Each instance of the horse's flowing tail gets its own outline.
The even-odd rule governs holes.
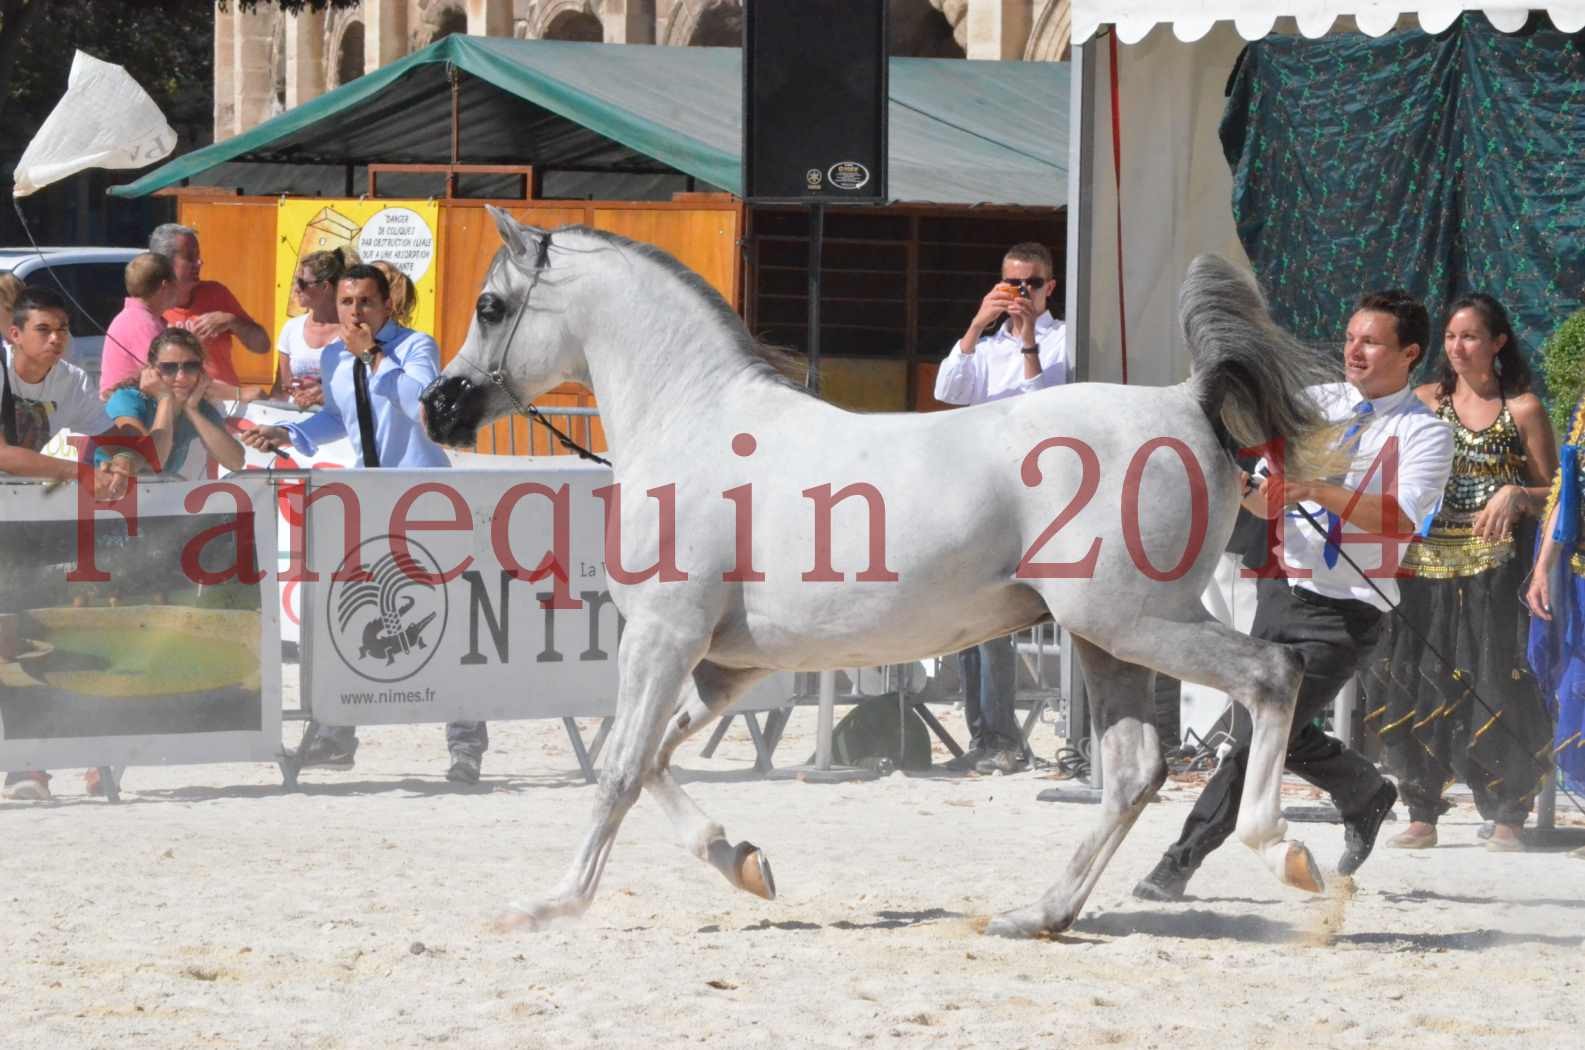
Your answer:
[[[1335,430],[1306,391],[1308,385],[1337,380],[1337,365],[1284,331],[1272,319],[1265,299],[1252,278],[1221,257],[1207,254],[1197,257],[1188,270],[1179,296],[1179,314],[1192,359],[1191,388],[1209,420],[1220,423],[1240,447],[1251,448],[1281,442],[1284,471],[1294,479],[1315,479],[1336,471]]]

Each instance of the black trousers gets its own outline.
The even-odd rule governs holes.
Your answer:
[[[1260,580],[1252,637],[1287,644],[1300,654],[1305,665],[1285,764],[1287,769],[1330,794],[1344,818],[1362,813],[1384,780],[1371,762],[1318,728],[1313,720],[1325,713],[1345,683],[1372,653],[1381,632],[1382,613],[1364,602],[1342,602],[1291,589],[1284,580]],[[1236,743],[1205,787],[1187,819],[1179,839],[1165,853],[1181,867],[1193,870],[1235,831],[1249,757],[1252,723],[1247,712],[1235,705],[1230,732]]]

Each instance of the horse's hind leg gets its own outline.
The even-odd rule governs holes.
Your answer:
[[[1302,660],[1291,648],[1249,637],[1208,619],[1196,622],[1176,622],[1148,616],[1140,618],[1126,637],[1107,644],[1117,658],[1139,662],[1180,679],[1222,690],[1249,711],[1254,728],[1236,828],[1238,839],[1257,853],[1282,882],[1314,893],[1323,888],[1319,870],[1305,845],[1285,838],[1287,827],[1281,815],[1280,785],[1302,670]]]
[[[661,741],[684,684],[702,655],[708,641],[682,638],[670,626],[651,619],[629,621],[618,656],[620,678],[617,716],[599,781],[592,824],[577,851],[571,867],[548,898],[525,904],[513,903],[499,921],[500,926],[538,928],[555,919],[580,914],[590,903],[621,821],[636,800],[651,769]]]
[[[1100,728],[1103,792],[1100,823],[1076,849],[1062,876],[1034,905],[997,916],[986,932],[1003,936],[1026,936],[1059,932],[1071,926],[1113,853],[1166,777],[1152,711],[1155,672],[1144,667],[1123,663],[1092,644],[1075,636],[1073,641],[1083,672],[1092,711]]]
[[[717,869],[732,885],[768,900],[775,898],[775,886],[769,863],[761,850],[747,842],[731,844],[720,824],[710,819],[676,782],[669,765],[676,747],[724,712],[754,684],[770,672],[763,670],[728,669],[704,660],[694,669],[693,688],[687,690],[665,736],[645,785],[667,813],[684,848]]]

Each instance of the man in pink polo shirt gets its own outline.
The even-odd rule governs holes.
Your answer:
[[[202,263],[197,232],[192,228],[168,222],[156,228],[150,236],[149,250],[167,257],[171,262],[178,291],[176,304],[164,311],[164,319],[171,325],[187,328],[203,342],[206,350],[206,368],[212,379],[210,395],[225,400],[242,399],[243,395],[233,361],[233,335],[247,353],[273,355],[269,334],[251,318],[229,290],[221,283],[201,280]]]
[[[167,326],[162,313],[175,306],[179,293],[170,259],[148,251],[135,257],[125,267],[125,284],[127,295],[122,309],[109,324],[102,353],[99,391],[101,398],[108,397],[109,392],[129,379],[137,378],[146,364],[151,343]]]

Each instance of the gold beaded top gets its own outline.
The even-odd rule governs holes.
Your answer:
[[[1490,499],[1505,485],[1524,484],[1526,453],[1522,437],[1505,401],[1492,425],[1478,431],[1467,428],[1458,417],[1450,397],[1443,396],[1436,415],[1450,424],[1455,437],[1452,470],[1439,508],[1428,535],[1413,542],[1404,556],[1403,567],[1409,575],[1434,579],[1449,579],[1475,575],[1503,564],[1515,555],[1515,547],[1511,536],[1491,543],[1474,537],[1473,522]]]

